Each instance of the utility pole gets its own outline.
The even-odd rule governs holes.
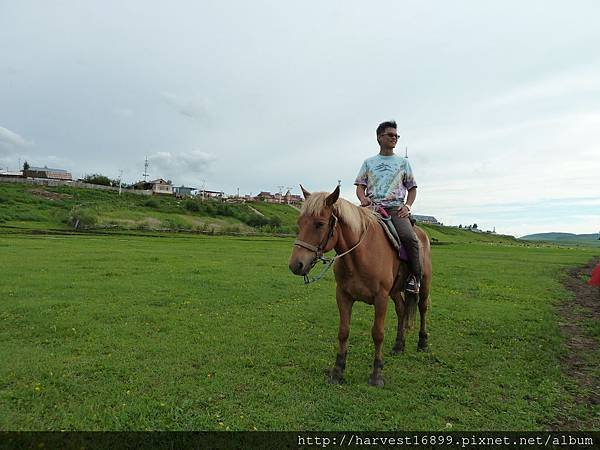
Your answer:
[[[146,155],[144,167],[144,171],[143,175],[145,183],[147,181],[148,173],[147,174],[148,170],[149,164],[147,156]]]
[[[121,195],[122,189],[122,176],[123,170],[120,170],[119,173],[119,195]]]
[[[407,147],[406,145],[405,150],[405,158],[408,158]]]
[[[280,185],[282,186],[278,186],[279,190],[279,196],[280,194],[279,201],[281,203],[283,203],[283,193],[282,193],[284,186]]]

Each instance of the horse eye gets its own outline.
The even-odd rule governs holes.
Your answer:
[[[324,223],[318,222],[315,224],[315,226],[318,230],[319,229],[323,227],[324,225]]]

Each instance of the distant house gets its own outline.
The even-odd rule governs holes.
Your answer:
[[[173,195],[173,188],[171,183],[161,178],[156,180],[148,181],[141,181],[133,185],[133,189],[140,190],[150,190],[153,194],[162,195]]]
[[[197,191],[197,197],[201,197],[203,199],[223,199],[224,195],[224,191],[214,191],[203,189]]]
[[[23,174],[25,177],[38,178],[54,179],[70,181],[72,180],[72,176],[70,172],[66,170],[62,169],[55,169],[46,167],[34,167],[30,166]]]
[[[23,177],[23,173],[20,171],[0,171],[0,177],[4,177],[17,178]]]
[[[413,215],[412,217],[418,222],[424,223],[431,224],[441,225],[436,218],[432,216],[420,215]]]
[[[266,191],[261,191],[260,193],[256,195],[255,199],[258,201],[271,202],[273,201],[274,197],[270,192]]]
[[[304,199],[302,196],[298,195],[291,195],[289,204],[296,204],[296,205],[301,203],[305,200]]]
[[[256,201],[260,201],[270,203],[288,203],[288,200],[287,200],[289,192],[285,195],[283,195],[280,193],[270,194],[272,193],[265,191],[261,191],[255,198]]]
[[[292,195],[290,191],[289,189],[284,196],[285,200],[285,203],[295,205],[300,204],[303,200],[303,198],[299,195]]]
[[[176,196],[184,197],[188,197],[192,196],[192,192],[197,189],[196,188],[190,187],[186,187],[182,185],[183,186],[177,187],[173,187],[173,191]]]
[[[159,179],[148,182],[152,185],[151,191],[152,189],[153,194],[164,195],[173,195],[173,188],[170,182],[163,179]]]

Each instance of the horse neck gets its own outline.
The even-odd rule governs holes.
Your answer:
[[[350,227],[345,224],[340,222],[338,225],[338,237],[334,248],[337,254],[341,254],[348,251],[357,245],[357,244],[364,235],[365,231],[358,234],[350,229]]]

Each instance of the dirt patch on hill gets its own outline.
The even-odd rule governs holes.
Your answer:
[[[63,194],[51,192],[41,189],[37,188],[39,189],[33,189],[29,191],[32,195],[39,197],[45,198],[51,200],[60,200],[64,198],[72,198],[72,196],[67,194]]]
[[[600,385],[598,363],[598,342],[590,330],[592,324],[600,319],[600,288],[588,285],[587,281],[593,268],[600,262],[600,258],[595,258],[584,266],[568,269],[563,279],[564,286],[574,294],[574,299],[561,302],[557,310],[562,319],[559,323],[562,332],[565,337],[568,350],[561,362],[563,371],[575,384],[568,389],[573,396],[573,400],[577,406],[590,413],[583,419],[560,416],[549,426],[554,430],[594,430],[600,428],[600,418],[597,413],[600,403]]]
[[[158,230],[164,228],[161,221],[158,219],[151,217],[146,217],[140,224],[140,226],[150,230]]]

